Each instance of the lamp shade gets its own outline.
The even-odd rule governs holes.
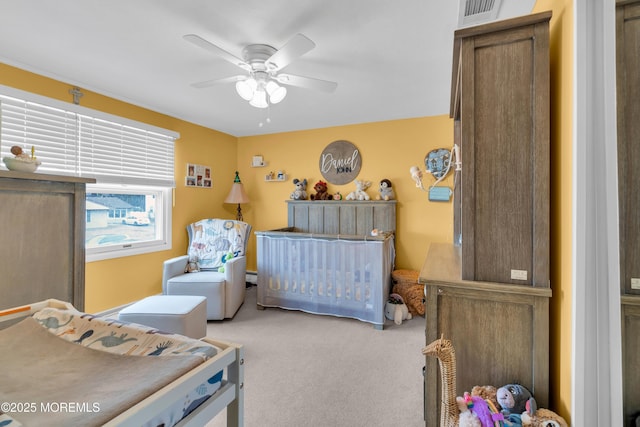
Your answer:
[[[253,97],[255,91],[257,87],[257,82],[252,77],[248,79],[239,81],[236,84],[236,90],[239,95],[245,100],[250,101]]]
[[[235,204],[249,203],[250,201],[244,189],[243,185],[240,180],[238,172],[236,170],[236,176],[232,185],[230,191],[228,195],[224,201],[224,203]]]
[[[287,91],[284,87],[280,86],[273,81],[269,81],[266,86],[266,90],[269,95],[270,102],[274,104],[278,103],[283,100],[286,95]]]
[[[268,106],[266,95],[264,88],[259,86],[257,90],[254,93],[253,97],[250,101],[249,103],[253,106],[259,108],[267,108]]]

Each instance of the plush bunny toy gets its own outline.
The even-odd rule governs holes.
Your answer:
[[[408,320],[412,318],[411,312],[409,313],[408,309],[401,296],[397,294],[390,294],[389,298],[385,306],[385,315],[388,320],[393,320],[396,325],[401,325],[403,320]]]

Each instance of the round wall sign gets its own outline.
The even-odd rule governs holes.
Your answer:
[[[320,157],[319,165],[322,175],[326,181],[332,184],[339,185],[346,184],[353,181],[358,175],[361,168],[361,158],[360,153],[356,146],[349,141],[339,140],[331,143],[324,149]]]

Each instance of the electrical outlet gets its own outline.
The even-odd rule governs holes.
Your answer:
[[[511,272],[511,279],[514,280],[527,280],[528,275],[526,270],[518,270],[512,269]]]
[[[633,289],[640,290],[640,278],[631,278],[631,288]]]

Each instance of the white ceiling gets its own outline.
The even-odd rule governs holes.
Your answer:
[[[448,114],[451,72],[453,31],[457,28],[459,3],[455,0],[181,0],[0,0],[0,61],[92,91],[236,136],[246,136],[350,124]],[[298,32],[316,42],[316,47],[286,67],[284,72],[338,82],[336,91],[330,94],[289,86],[285,101],[266,109],[256,109],[238,96],[232,83],[200,89],[192,88],[191,83],[237,75],[241,69],[186,41],[181,37],[192,32],[241,58],[243,46],[256,43],[267,44],[279,49]],[[498,19],[530,13],[535,0],[503,0]]]

